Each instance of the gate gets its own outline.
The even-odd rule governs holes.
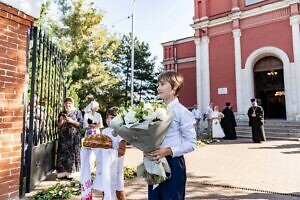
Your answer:
[[[66,94],[65,83],[65,75],[66,59],[62,53],[58,50],[48,36],[36,27],[32,27],[29,38],[30,38],[28,49],[27,63],[28,85],[27,92],[24,96],[24,108],[23,151],[21,184],[20,189],[20,194],[24,194],[24,190],[29,193],[34,188],[37,183],[44,179],[50,173],[54,170],[56,157],[56,145],[58,137],[56,123],[57,123],[58,113],[63,109],[63,100]]]

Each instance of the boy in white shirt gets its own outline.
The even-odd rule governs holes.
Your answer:
[[[169,110],[171,110],[173,114],[173,120],[167,131],[167,133],[161,145],[157,150],[150,152],[144,152],[144,155],[150,157],[158,163],[164,157],[166,158],[171,170],[171,175],[167,173],[168,179],[158,185],[157,187],[153,185],[148,185],[148,200],[185,200],[185,187],[187,178],[185,162],[183,155],[192,151],[196,148],[196,134],[194,124],[195,120],[191,112],[180,103],[177,97],[183,86],[183,82],[184,80],[182,75],[174,71],[165,71],[158,76],[158,86],[157,90],[159,95],[167,105]]]

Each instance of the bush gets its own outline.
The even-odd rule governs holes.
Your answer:
[[[126,166],[123,168],[124,172],[124,179],[132,179],[136,177],[137,177],[137,173],[135,168]]]

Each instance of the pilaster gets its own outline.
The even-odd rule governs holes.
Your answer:
[[[292,76],[293,79],[295,84],[293,89],[295,92],[295,102],[297,109],[297,111],[296,120],[300,120],[300,86],[299,88],[300,82],[300,78],[299,80],[300,74],[300,32],[299,27],[300,19],[300,15],[295,15],[290,17],[290,23],[292,31],[293,52],[294,60],[294,65],[293,69]]]
[[[236,89],[236,94],[237,112],[238,114],[242,114],[244,105],[243,107],[242,96],[243,96],[242,91],[241,72],[241,42],[240,44],[241,30],[239,29],[235,29],[231,32],[233,33],[234,42],[235,68]]]
[[[202,100],[202,111],[205,111],[206,108],[209,104],[211,100],[210,97],[210,79],[209,60],[209,37],[207,36],[203,36],[201,39],[201,73],[202,71],[201,75],[202,83],[201,81]]]
[[[201,101],[202,100],[201,95],[201,81],[202,83],[201,74],[201,40],[200,38],[196,38],[195,40],[196,52],[196,87],[197,103],[198,109],[199,107],[202,111],[203,109]]]
[[[240,11],[238,3],[238,0],[232,0],[232,7],[231,11],[233,12]]]

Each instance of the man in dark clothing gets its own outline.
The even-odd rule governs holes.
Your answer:
[[[252,130],[252,139],[254,143],[261,143],[262,141],[266,141],[263,124],[264,124],[264,111],[262,107],[260,105],[259,107],[255,98],[254,98],[252,99],[251,100],[252,106],[249,108],[248,112],[249,122],[249,126],[251,126]]]
[[[222,139],[227,139],[232,140],[237,139],[235,127],[237,126],[233,111],[232,110],[230,106],[230,102],[228,102],[226,103],[226,107],[227,108],[223,109],[222,113],[224,114],[224,118],[221,119],[221,125],[224,131],[225,137]]]

